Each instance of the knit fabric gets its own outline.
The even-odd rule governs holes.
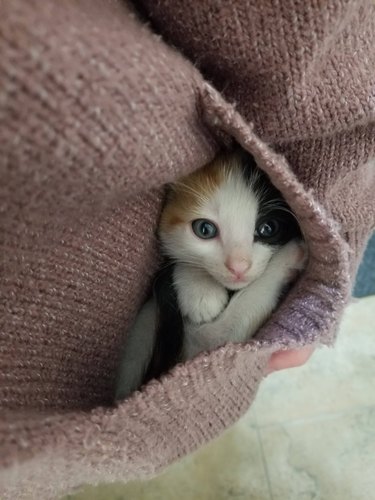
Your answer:
[[[150,475],[219,434],[245,412],[255,395],[271,353],[283,347],[332,342],[351,288],[361,253],[375,222],[375,74],[375,18],[373,1],[333,0],[324,4],[290,0],[281,2],[143,0],[140,14],[128,2],[92,0],[70,2],[13,0],[0,2],[0,242],[1,250],[0,317],[0,498],[53,498],[85,482],[127,480]],[[155,235],[165,184],[211,160],[222,145],[235,140],[252,153],[298,216],[310,253],[308,268],[275,314],[248,345],[229,345],[181,365],[119,405],[113,404],[114,380],[123,338],[147,292],[159,259]]]

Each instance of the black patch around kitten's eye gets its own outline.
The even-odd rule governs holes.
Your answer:
[[[272,210],[258,219],[254,235],[254,241],[260,242],[271,245],[282,245],[294,238],[301,237],[301,232],[297,220],[286,206],[282,208]]]
[[[243,175],[246,182],[260,199],[259,208],[259,217],[254,235],[254,239],[263,243],[273,245],[282,245],[294,238],[302,238],[302,234],[298,222],[279,190],[273,184],[267,174],[258,167],[254,158],[250,153],[240,149],[239,152],[241,159]]]

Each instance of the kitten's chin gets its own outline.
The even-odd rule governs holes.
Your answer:
[[[244,288],[250,284],[250,281],[246,280],[246,281],[229,282],[224,282],[222,283],[225,288],[232,291],[236,291],[241,289]]]

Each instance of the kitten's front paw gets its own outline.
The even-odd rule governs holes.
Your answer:
[[[272,258],[272,264],[273,270],[281,279],[285,284],[294,280],[298,273],[306,267],[307,259],[307,249],[305,243],[297,240],[292,240],[280,249]]]
[[[228,300],[228,293],[226,289],[220,286],[212,287],[203,287],[199,290],[193,288],[189,290],[185,290],[182,297],[180,297],[180,304],[181,310],[184,316],[187,316],[190,321],[197,324],[211,322],[223,311],[227,304]]]

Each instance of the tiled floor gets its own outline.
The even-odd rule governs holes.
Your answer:
[[[375,295],[358,301],[348,306],[335,349],[319,349],[306,366],[298,369],[275,373],[263,382],[254,405],[243,419],[214,442],[169,468],[163,475],[147,482],[135,482],[127,484],[104,485],[96,488],[87,487],[78,495],[67,497],[71,500],[297,500],[375,500]]]

